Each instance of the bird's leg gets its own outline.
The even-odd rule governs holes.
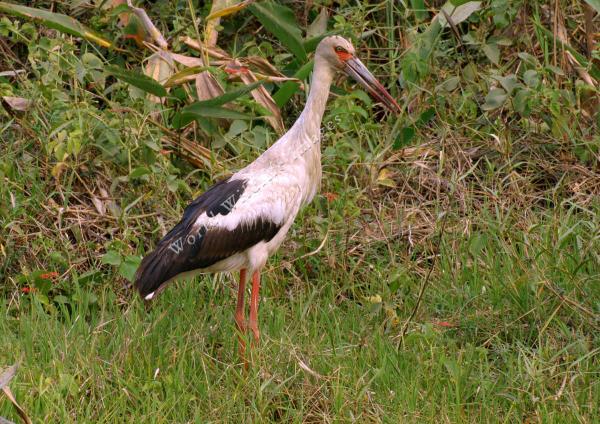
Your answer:
[[[237,299],[237,304],[236,308],[235,317],[236,325],[238,330],[239,348],[239,352],[242,359],[244,363],[246,362],[245,357],[245,347],[246,349],[245,335],[246,326],[245,319],[245,308],[244,299],[245,293],[246,273],[246,269],[240,269],[240,276]]]
[[[259,271],[255,271],[252,276],[252,280],[251,301],[250,306],[249,327],[253,334],[255,343],[258,344],[260,335],[258,324],[258,307],[259,299],[260,279],[260,275]]]

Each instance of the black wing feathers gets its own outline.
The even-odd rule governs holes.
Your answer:
[[[261,241],[270,241],[277,233],[282,226],[264,218],[259,218],[251,225],[240,225],[232,230],[216,227],[202,227],[194,229],[194,224],[199,216],[205,212],[211,217],[228,214],[242,195],[246,186],[246,180],[225,180],[216,184],[192,202],[185,210],[181,220],[158,244],[155,250],[144,258],[136,274],[136,287],[143,298],[157,290],[166,282],[179,274],[198,269],[208,267],[234,254],[245,250]]]

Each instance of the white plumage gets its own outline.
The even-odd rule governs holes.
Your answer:
[[[169,282],[174,279],[206,272],[240,271],[240,282],[236,319],[240,332],[245,330],[243,307],[246,271],[253,276],[252,296],[250,310],[250,327],[258,341],[257,316],[259,273],[268,259],[280,246],[301,208],[311,202],[319,188],[321,177],[320,127],[334,74],[341,70],[352,76],[389,109],[398,112],[400,108],[395,101],[354,55],[354,49],[350,42],[338,36],[324,38],[316,49],[314,70],[308,100],[302,113],[290,130],[253,162],[226,180],[213,186],[186,208],[183,218],[159,243],[156,249],[144,259],[136,275],[136,286],[144,298],[149,300]]]

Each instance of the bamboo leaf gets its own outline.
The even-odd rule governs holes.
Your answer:
[[[186,107],[185,109],[195,105],[206,106],[220,106],[232,101],[255,89],[263,84],[262,80],[257,82],[244,86],[238,89],[229,91],[217,97],[211,99],[198,102],[192,104]]]
[[[251,4],[248,8],[268,31],[275,35],[280,42],[301,61],[305,61],[307,57],[303,44],[300,27],[296,21],[293,11],[286,7],[271,1],[265,1],[258,3]]]
[[[28,7],[5,2],[0,2],[0,12],[18,16],[23,18],[32,20],[40,23],[46,26],[71,35],[84,38],[89,41],[96,43],[104,47],[110,47],[114,44],[98,34],[76,20],[66,15],[52,12],[45,10]]]
[[[219,96],[206,100],[195,102],[183,108],[173,119],[172,123],[175,128],[181,128],[198,118],[236,119],[243,120],[249,120],[253,118],[252,116],[233,110],[223,107],[223,105],[236,99],[262,85],[263,81],[259,81],[225,93]]]
[[[117,78],[126,82],[146,92],[154,95],[158,97],[165,97],[167,93],[166,89],[159,83],[153,79],[143,74],[128,70],[112,65],[107,67],[107,72],[113,75]]]
[[[192,67],[186,68],[172,75],[164,84],[165,87],[168,88],[182,84],[191,80],[195,79],[199,73],[209,70],[211,68],[204,66],[194,66]]]
[[[182,109],[180,113],[173,118],[173,124],[174,128],[181,128],[198,118],[207,118],[250,120],[253,118],[249,115],[219,106],[207,106],[202,104],[202,102],[197,102]]]
[[[277,106],[281,108],[282,106],[286,104],[289,99],[297,92],[301,85],[297,82],[289,81],[282,85],[278,91],[272,96]],[[299,80],[305,79],[313,68],[314,62],[311,60],[301,67],[293,76]]]

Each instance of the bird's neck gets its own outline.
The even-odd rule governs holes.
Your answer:
[[[317,58],[315,64],[308,98],[305,106],[300,116],[290,131],[298,132],[311,141],[318,142],[322,120],[325,110],[329,94],[334,72],[325,60]]]
[[[316,57],[311,83],[309,95],[303,111],[297,120],[287,133],[271,148],[278,152],[283,150],[288,158],[295,153],[301,153],[308,152],[320,149],[320,128],[328,97],[334,73],[328,64],[323,59]]]
[[[306,166],[310,168],[320,168],[320,128],[334,74],[334,71],[324,59],[316,57],[310,88],[310,92],[304,109],[299,117],[290,130],[266,151],[261,156],[258,161],[275,162],[279,163],[296,161],[302,157]]]

